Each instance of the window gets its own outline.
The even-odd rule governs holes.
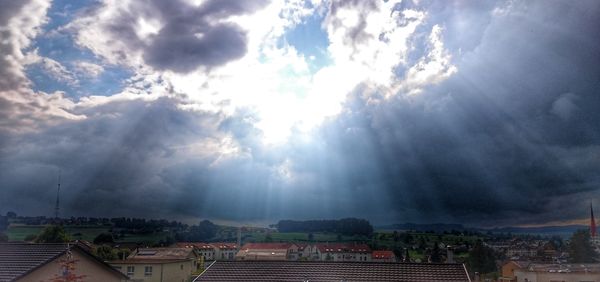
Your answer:
[[[152,266],[145,266],[144,273],[145,276],[152,276]]]
[[[127,266],[127,276],[131,276],[129,277],[133,276],[135,271],[135,267],[133,266]]]

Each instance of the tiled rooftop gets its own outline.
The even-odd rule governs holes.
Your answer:
[[[80,243],[73,243],[69,244],[63,243],[4,243],[0,245],[0,282],[9,281],[13,281],[61,256],[67,251],[69,247],[73,250],[77,250],[88,256],[99,264],[105,266],[107,271],[111,271],[116,275],[126,278],[127,277],[89,252],[85,246],[80,245]]]
[[[386,250],[380,250],[376,251],[373,251],[372,254],[372,258],[375,259],[391,259],[395,257],[394,253],[392,251]]]
[[[371,253],[371,250],[368,245],[364,244],[344,243],[333,243],[325,244],[319,243],[321,244],[316,244],[320,251],[320,252],[325,253],[331,252],[336,253],[342,252],[361,253]]]
[[[140,248],[133,252],[126,260],[136,260],[140,261],[145,260],[172,260],[181,259],[183,260],[195,257],[193,249],[189,248],[182,248],[169,247],[165,248]]]
[[[67,244],[41,244],[19,243],[8,243],[6,244],[0,244],[0,281],[10,281],[34,269],[59,256],[67,250]]]
[[[356,281],[408,281],[415,282],[426,281],[430,282],[439,281],[449,282],[460,281],[470,281],[463,265],[457,264],[396,263],[354,262],[313,262],[291,261],[216,261],[202,274],[194,281],[266,281],[309,281],[314,282],[321,281],[325,282]]]
[[[292,247],[292,243],[248,243],[243,245],[242,250],[255,249],[288,249],[291,245]]]

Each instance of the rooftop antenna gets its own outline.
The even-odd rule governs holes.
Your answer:
[[[57,194],[55,206],[55,218],[58,219],[59,217],[59,204],[60,186],[61,176],[61,172],[59,169],[58,181],[57,190]]]

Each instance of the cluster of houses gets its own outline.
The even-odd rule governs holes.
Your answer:
[[[94,281],[120,282],[124,281],[149,282],[232,281],[433,281],[471,281],[463,264],[392,263],[396,260],[391,251],[372,251],[367,245],[355,243],[311,244],[281,243],[249,243],[240,248],[234,243],[178,243],[172,247],[144,248],[134,249],[130,255],[116,260],[104,261],[94,255],[90,245],[76,242],[59,244],[39,243],[0,243],[0,282],[9,281]]]
[[[560,251],[551,241],[542,239],[526,240],[519,238],[512,238],[514,239],[491,242],[487,242],[486,245],[498,253],[502,254],[506,257],[512,260],[526,260],[542,262],[555,262],[557,261],[566,262],[568,256],[568,252]]]
[[[233,243],[191,243],[177,243],[176,247],[191,248],[196,249],[204,261],[219,260],[242,260],[279,261],[318,261],[369,262],[396,262],[396,257],[392,251],[372,251],[368,245],[359,243],[316,243],[312,244],[308,243],[247,243],[238,249],[237,245]]]

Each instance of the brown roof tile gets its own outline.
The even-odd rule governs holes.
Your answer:
[[[13,281],[48,263],[59,257],[67,251],[68,247],[72,249],[76,248],[100,264],[104,266],[117,275],[125,277],[124,275],[92,254],[85,248],[77,244],[51,243],[4,243],[0,245],[0,281]]]
[[[462,264],[436,264],[414,263],[386,263],[364,262],[316,262],[294,261],[217,261],[211,265],[194,281],[266,281],[309,281],[313,282],[320,281],[379,281],[383,282],[392,281],[408,281],[415,282],[426,281],[430,282],[437,281],[451,282],[458,281],[470,281],[466,270]]]

